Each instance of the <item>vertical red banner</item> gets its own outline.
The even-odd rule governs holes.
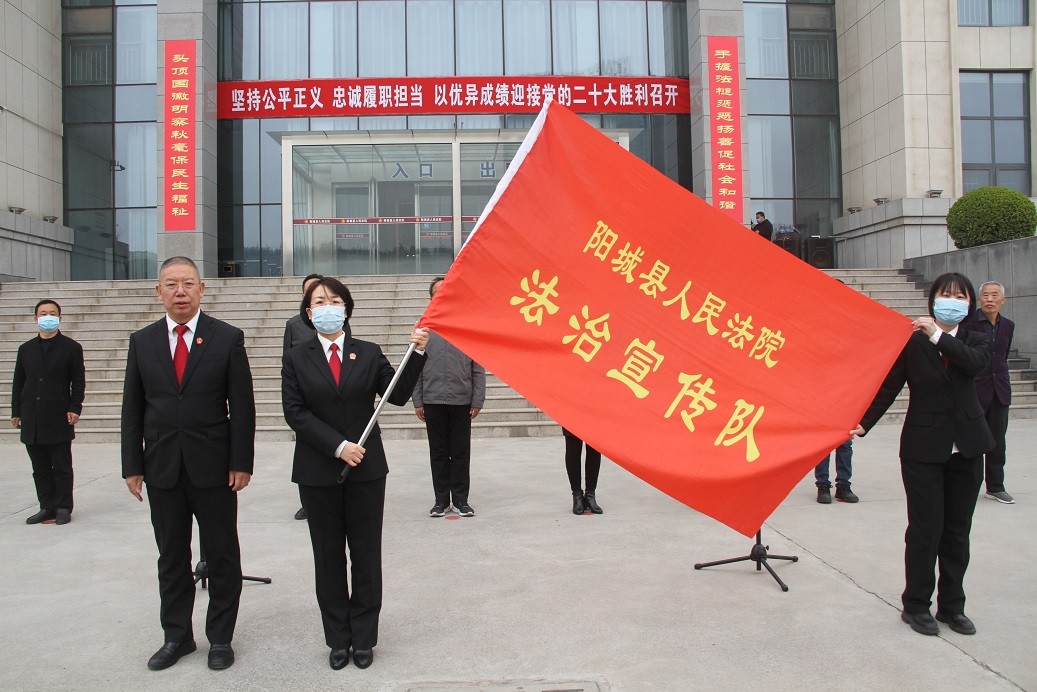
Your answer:
[[[709,68],[707,85],[710,114],[710,143],[712,167],[712,190],[713,206],[739,223],[743,223],[743,187],[740,108],[738,38],[733,36],[709,36],[707,42]]]
[[[196,46],[194,40],[166,40],[165,44],[163,84],[164,88],[164,177],[162,198],[165,211],[164,218],[164,230],[169,231],[196,230],[195,213],[197,182],[195,171],[196,105],[195,91],[197,74],[196,65]]]

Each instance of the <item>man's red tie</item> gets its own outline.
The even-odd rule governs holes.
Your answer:
[[[338,354],[339,347],[335,342],[330,345],[331,355],[329,361],[329,365],[336,385],[339,385],[341,372],[341,361]]]
[[[189,329],[187,325],[177,325],[174,329],[177,335],[177,340],[173,357],[173,364],[178,384],[182,383],[183,377],[185,371],[189,353],[187,345],[184,339],[184,335]]]

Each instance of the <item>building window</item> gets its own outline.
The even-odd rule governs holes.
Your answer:
[[[1021,72],[961,72],[960,83],[963,179],[965,193],[990,184],[1011,188],[1029,196],[1031,192],[1029,126],[1029,92],[1026,74]]]
[[[958,0],[958,26],[1022,26],[1027,24],[1026,0]]]

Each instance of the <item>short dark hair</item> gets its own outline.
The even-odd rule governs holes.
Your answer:
[[[55,300],[51,299],[44,299],[39,301],[36,305],[34,309],[34,315],[38,315],[39,308],[44,305],[53,304],[57,309],[59,316],[61,315],[61,309],[59,304]]]
[[[762,211],[757,211],[756,214],[758,216],[764,216],[766,219],[766,216],[764,212]]]
[[[168,266],[177,265],[187,265],[193,268],[200,277],[200,272],[196,263],[191,258],[184,256],[171,256],[162,262],[159,269],[160,272]]]
[[[345,306],[346,321],[349,320],[354,308],[354,300],[348,288],[340,281],[333,277],[321,276],[316,283],[312,284],[305,292],[300,305],[300,313],[302,321],[310,328],[314,328],[312,323],[307,314],[307,310],[310,306],[312,295],[318,287],[324,286],[328,292],[343,299]]]
[[[305,287],[306,283],[313,279],[320,279],[324,277],[320,274],[312,273],[305,277],[302,281],[302,285]]]
[[[434,296],[433,295],[433,289],[436,284],[446,279],[442,276],[438,276],[432,280],[429,286],[430,297]]]
[[[950,272],[938,276],[934,281],[930,289],[928,301],[929,315],[935,319],[933,306],[936,297],[946,289],[954,290],[959,289],[967,294],[969,305],[969,311],[963,322],[969,320],[973,315],[976,309],[976,293],[973,285],[967,277],[957,272]]]

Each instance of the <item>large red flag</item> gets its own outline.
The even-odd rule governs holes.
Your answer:
[[[560,105],[545,106],[421,321],[483,365],[553,418],[626,469],[676,499],[750,536],[817,462],[850,435],[911,331],[910,320],[845,286],[736,223],[625,150]]]

